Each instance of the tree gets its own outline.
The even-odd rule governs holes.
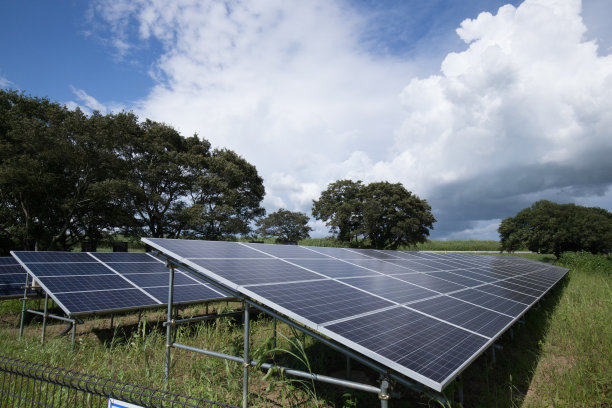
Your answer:
[[[327,189],[322,192],[319,200],[313,200],[312,214],[316,219],[325,221],[331,232],[336,235],[339,240],[347,242],[357,241],[359,229],[363,222],[362,205],[362,190],[364,186],[361,181],[344,180],[340,180],[328,185]]]
[[[372,247],[381,249],[386,248],[395,249],[403,245],[414,245],[425,242],[429,233],[429,229],[433,229],[433,224],[436,220],[431,213],[431,208],[426,201],[419,198],[407,190],[399,183],[377,182],[365,186],[362,192],[363,202],[362,206],[363,220],[360,231],[370,242]]]
[[[329,184],[327,189],[321,193],[319,200],[313,201],[313,216],[317,219],[325,221],[339,240],[360,245],[367,245],[376,248],[388,248],[395,249],[402,245],[412,245],[425,241],[436,220],[431,213],[431,208],[426,201],[421,199],[407,190],[399,183],[378,182],[364,185],[361,181],[342,180]]]
[[[309,233],[313,230],[308,224],[309,219],[306,214],[299,212],[293,212],[282,208],[277,211],[268,215],[264,218],[258,220],[257,225],[258,226],[257,233],[265,237],[274,237],[281,242],[296,242],[302,239],[309,238]]]
[[[255,167],[233,151],[225,149],[215,149],[210,156],[204,159],[199,166],[192,166],[190,177],[192,183],[189,193],[193,206],[183,208],[183,214],[191,234],[197,237],[214,240],[229,238],[239,234],[245,235],[251,231],[251,222],[256,218],[265,214],[265,209],[260,204],[265,194],[263,179],[259,176]]]
[[[191,165],[200,165],[209,154],[210,144],[205,140],[200,140],[196,136],[186,139],[170,126],[164,124],[146,120],[132,133],[132,139],[127,141],[122,153],[128,173],[128,189],[125,196],[128,206],[139,228],[132,233],[161,237],[176,236],[177,218],[184,205],[183,201],[191,188],[191,181],[188,176]]]
[[[532,251],[542,253],[554,253],[558,258],[563,251],[587,251],[593,253],[599,253],[609,251],[612,247],[612,213],[598,207],[586,207],[573,204],[559,204],[542,199],[531,206],[520,211],[516,216],[507,218],[502,221],[498,230],[501,240],[502,251],[514,251],[524,246]]]
[[[209,142],[194,135],[186,139],[170,126],[149,120],[142,122],[132,113],[101,115],[98,111],[87,117],[78,109],[72,111],[47,99],[30,97],[13,91],[0,91],[0,246],[43,250],[56,249],[67,250],[83,240],[96,242],[108,235],[119,231],[127,235],[147,235],[155,237],[177,237],[184,233],[210,239],[221,239],[250,232],[252,220],[266,213],[260,204],[266,192],[255,167],[232,151],[223,149],[211,151]]]
[[[105,200],[99,201],[92,194],[97,184],[105,181],[114,174],[113,167],[116,163],[112,153],[113,147],[105,137],[93,137],[88,118],[79,110],[72,111],[46,99],[32,98],[16,92],[0,90],[0,202],[8,224],[5,228],[22,249],[67,249],[86,238],[88,233],[76,222],[97,205],[104,206]]]

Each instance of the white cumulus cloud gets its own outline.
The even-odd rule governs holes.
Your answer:
[[[128,0],[100,2],[96,9],[109,26],[122,53],[130,49],[129,24],[142,41],[158,41],[164,50],[150,72],[158,83],[136,107],[139,115],[171,124],[187,135],[196,132],[216,145],[231,148],[257,166],[265,181],[267,192],[265,204],[270,212],[282,207],[309,213],[312,199],[331,182],[342,178],[399,182],[432,204],[437,220],[435,238],[473,237],[496,238],[495,228],[500,219],[512,215],[535,200],[543,198],[600,205],[612,210],[609,188],[612,183],[612,137],[612,58],[593,38],[604,32],[602,25],[590,31],[583,21],[580,0],[528,0],[516,7],[507,4],[494,13],[486,12],[462,22],[456,33],[466,46],[445,56],[438,72],[417,78],[417,57],[409,61],[388,54],[374,55],[358,42],[368,20],[342,2],[328,1],[290,2],[275,0],[193,2],[189,1]]]

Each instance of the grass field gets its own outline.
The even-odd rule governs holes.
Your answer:
[[[478,358],[461,376],[466,407],[612,407],[612,259],[588,254],[566,254],[556,261],[550,256],[524,253],[524,256],[546,262],[554,262],[572,269],[568,276],[527,315],[523,324],[514,325],[513,340],[508,332],[498,341],[504,350],[497,350],[495,363],[489,351]],[[65,324],[52,322],[48,327],[48,340],[44,346],[40,346],[40,320],[29,318],[23,341],[17,341],[20,301],[0,301],[0,341],[2,354],[159,388],[163,387],[165,331],[162,325],[165,315],[163,310],[147,312],[138,324],[137,314],[115,316],[115,328],[109,329],[109,318],[87,319],[84,325],[78,326],[76,350],[71,353],[69,336],[57,337]],[[376,407],[380,403],[375,395],[344,390],[337,387],[288,379],[253,369],[250,376],[250,407]],[[168,387],[173,391],[233,404],[241,405],[242,371],[241,365],[173,349],[172,378]],[[235,355],[242,355],[242,325],[240,319],[223,318],[179,328],[176,341]],[[279,324],[279,347],[307,357],[313,372],[343,377],[346,362],[344,357],[312,339],[293,332],[289,327]],[[252,321],[253,359],[270,360],[271,319],[263,315],[255,315]],[[435,407],[436,403],[410,391],[399,388],[404,397],[390,402],[390,407]],[[353,362],[352,371],[354,381],[376,383],[377,375]],[[304,365],[286,353],[276,352],[275,361],[282,365],[305,369]],[[241,304],[221,302],[214,306],[221,311],[239,309]],[[204,313],[204,306],[183,309],[183,317]],[[444,390],[452,396],[458,382]]]

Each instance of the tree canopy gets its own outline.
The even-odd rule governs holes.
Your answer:
[[[593,253],[609,252],[612,247],[612,213],[598,207],[588,207],[572,204],[559,204],[543,200],[535,203],[531,206],[520,211],[516,216],[506,218],[502,221],[498,230],[501,240],[502,250],[512,252],[523,246],[534,252],[545,253],[552,253],[557,256],[566,251],[587,251]]]
[[[309,238],[309,234],[313,229],[307,225],[309,219],[307,215],[301,212],[293,212],[282,208],[257,221],[258,228],[255,232],[264,237],[275,237],[280,242],[296,242],[302,239]]]
[[[155,237],[177,237],[184,233],[212,239],[222,239],[249,232],[252,221],[265,212],[260,205],[265,193],[263,182],[255,167],[231,150],[212,150],[209,142],[196,136],[185,138],[169,125],[148,120],[141,123],[133,113],[103,114],[96,112],[88,116],[78,109],[70,110],[45,98],[30,97],[18,92],[0,90],[0,238],[5,246],[7,239],[16,247],[26,249],[68,249],[85,240],[97,242],[107,234],[119,232],[129,235],[147,235]]]
[[[402,183],[377,182],[366,185],[360,181],[340,180],[328,185],[327,189],[322,192],[319,200],[314,200],[312,213],[315,218],[326,222],[326,224],[339,240],[362,246],[369,246],[380,249],[385,248],[395,249],[403,245],[414,245],[425,241],[436,220],[431,212],[431,208],[426,200],[421,199],[404,188]]]

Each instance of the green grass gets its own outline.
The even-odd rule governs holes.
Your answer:
[[[400,249],[407,250],[434,251],[500,251],[501,244],[497,241],[489,240],[465,240],[443,241],[435,241],[429,240],[426,242],[415,246],[403,247]],[[309,246],[336,247],[349,247],[349,244],[330,237],[324,238],[311,238],[300,240],[298,245]],[[258,240],[271,244],[275,243],[275,238],[261,238]]]
[[[612,259],[588,254],[565,254],[556,262],[552,256],[533,254],[520,254],[526,257],[547,262],[554,262],[572,269],[568,276],[527,315],[524,324],[516,324],[513,329],[514,339],[507,333],[497,341],[504,349],[497,352],[494,364],[489,352],[484,353],[461,375],[466,407],[612,407]],[[71,353],[69,336],[57,337],[65,324],[53,321],[48,327],[48,340],[44,346],[40,345],[40,319],[30,316],[22,341],[18,341],[20,301],[0,301],[0,340],[2,354],[163,389],[165,333],[162,323],[165,319],[164,311],[149,311],[138,325],[135,313],[115,317],[115,329],[109,329],[109,320],[104,318],[88,319],[84,325],[78,326],[76,350]],[[379,407],[377,396],[318,383],[301,382],[252,368],[250,378],[250,407]],[[240,406],[242,389],[242,369],[240,364],[174,349],[170,390]],[[236,355],[242,355],[242,325],[239,319],[223,318],[182,327],[177,332],[177,342]],[[346,361],[344,357],[312,339],[293,332],[288,326],[279,324],[278,347],[299,356],[306,355],[312,372],[342,377]],[[252,350],[255,358],[269,360],[272,323],[266,316],[255,314],[251,323]],[[402,400],[391,400],[390,407],[435,407],[435,403],[422,396],[398,387],[404,396]],[[376,384],[377,374],[353,362],[353,373],[357,381]],[[307,370],[306,364],[277,349],[274,360],[282,365]],[[203,314],[204,306],[183,309],[182,316]],[[445,392],[451,396],[457,384],[452,384]],[[226,303],[215,304],[220,309],[226,309]],[[240,304],[230,303],[230,308],[238,308]]]
[[[497,241],[488,240],[466,240],[462,241],[458,240],[450,241],[433,241],[429,240],[422,244],[416,244],[416,250],[455,251],[500,251],[501,244]]]

